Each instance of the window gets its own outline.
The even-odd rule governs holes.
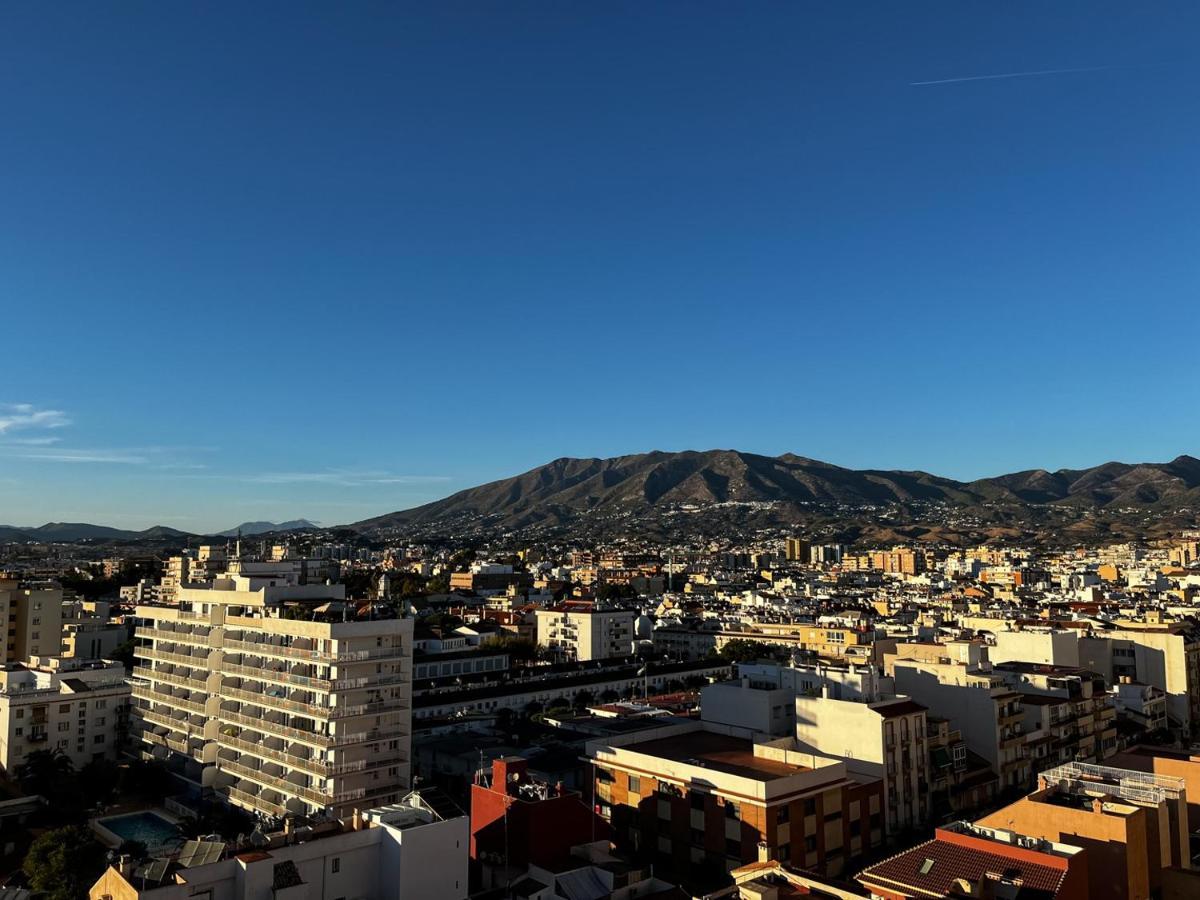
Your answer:
[[[791,856],[790,843],[784,843],[779,845],[777,859],[784,862],[790,861]]]
[[[70,722],[59,722],[57,730],[60,732],[64,732],[69,731],[70,727]]]
[[[23,709],[16,710],[15,718],[20,719],[24,719],[25,710]]]
[[[689,794],[690,807],[695,810],[703,810],[705,807],[705,796],[702,792],[692,791]]]
[[[838,820],[842,817],[842,810],[836,810],[828,813],[825,817],[825,822],[827,823],[832,822]]]
[[[804,802],[804,816],[815,815],[816,811],[816,804],[815,799],[806,799]]]
[[[93,741],[94,744],[103,744],[105,737],[103,734],[98,734],[94,736]]]
[[[805,839],[805,850],[810,853],[816,851],[817,847],[817,840],[815,836],[807,836]]]
[[[59,709],[60,713],[69,713],[71,710],[71,704],[62,704]]]
[[[21,736],[23,733],[23,728],[19,727],[17,727],[14,732],[15,736]]]
[[[628,790],[633,793],[640,793],[641,788],[640,777],[632,775],[628,776]]]
[[[727,839],[726,842],[726,855],[736,859],[741,860],[741,842],[737,840]]]
[[[340,857],[334,857],[331,862],[331,873],[336,874],[340,872]]]
[[[861,825],[861,820],[853,820],[850,825],[850,833],[851,837],[857,837],[861,835],[862,826]]]
[[[692,828],[689,833],[691,845],[702,847],[704,844],[705,833],[701,830]]]
[[[783,824],[790,821],[789,805],[785,804],[777,808],[776,820],[777,824]]]
[[[725,817],[732,819],[738,819],[740,816],[740,807],[736,802],[730,801],[725,801]]]

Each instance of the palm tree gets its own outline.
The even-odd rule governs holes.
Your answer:
[[[25,760],[15,771],[16,778],[25,794],[40,795],[50,798],[67,789],[75,772],[73,761],[58,748],[44,750],[38,750],[28,754]]]

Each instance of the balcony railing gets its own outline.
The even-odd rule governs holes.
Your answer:
[[[285,806],[268,801],[258,796],[240,790],[231,786],[223,789],[218,789],[218,793],[223,790],[231,800],[238,804],[251,809],[257,809],[271,816],[280,817],[286,816],[288,811]]]
[[[284,751],[267,747],[263,744],[224,734],[219,734],[218,739],[219,745],[255,756],[271,760],[287,767],[301,770],[307,773],[321,777],[329,777],[331,766],[323,760],[299,758]]]
[[[203,728],[192,724],[186,719],[178,719],[150,710],[142,708],[133,708],[132,713],[147,722],[167,728],[173,731],[182,732],[190,736],[194,735],[199,737],[203,736]]]
[[[327,651],[321,651],[310,648],[304,648],[276,645],[263,641],[250,641],[226,637],[223,641],[223,648],[275,658],[329,663],[333,661],[332,654]]]
[[[137,629],[136,636],[140,638],[151,638],[203,647],[212,649],[209,635],[202,635],[189,632],[173,631],[150,627],[141,627]]]
[[[154,690],[149,684],[143,684],[133,683],[131,692],[134,697],[174,707],[188,710],[197,714],[204,715],[205,711],[204,703],[178,697]]]
[[[332,686],[329,680],[291,673],[284,671],[277,671],[261,667],[252,667],[229,662],[224,662],[221,670],[227,674],[233,674],[278,684],[298,686],[327,693],[331,692]]]
[[[140,646],[134,649],[135,657],[186,665],[195,668],[206,669],[209,665],[207,656],[195,656],[167,651],[152,647]]]
[[[329,707],[323,706],[277,697],[262,691],[256,692],[238,688],[224,686],[219,690],[222,696],[276,709],[293,712],[314,718],[327,719],[333,718],[333,710]]]
[[[143,666],[136,666],[132,673],[133,678],[152,682],[169,684],[194,690],[205,690],[206,684],[206,679],[201,677],[188,677]]]
[[[332,736],[281,724],[262,717],[253,717],[222,709],[219,713],[219,717],[222,722],[237,724],[270,734],[302,742],[322,749],[336,743]]]
[[[366,793],[365,787],[336,793],[317,790],[310,787],[297,785],[284,778],[257,770],[223,758],[218,757],[217,764],[221,770],[257,783],[277,792],[298,797],[321,807],[337,803],[349,802],[364,797]]]

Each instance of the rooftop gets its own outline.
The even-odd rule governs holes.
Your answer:
[[[755,755],[753,741],[735,736],[705,731],[693,731],[687,733],[626,745],[623,750],[715,770],[739,777],[767,782],[812,770],[808,767],[796,765]]]

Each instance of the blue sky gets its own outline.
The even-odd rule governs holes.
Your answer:
[[[176,4],[125,3],[5,4],[0,23],[0,523],[34,524],[53,519],[215,530],[247,519],[307,517],[333,524],[406,507],[562,456],[603,456],[657,449],[729,447],[772,454],[790,451],[854,467],[920,468],[955,477],[1200,453],[1200,420],[1195,416],[1200,117],[1196,3],[714,3]]]

